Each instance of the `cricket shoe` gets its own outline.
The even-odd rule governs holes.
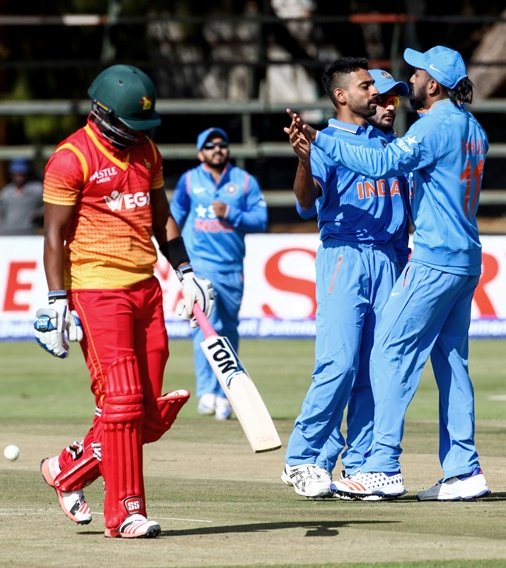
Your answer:
[[[354,495],[337,491],[337,488],[335,484],[333,484],[334,493],[333,496],[338,499],[348,501],[377,501],[383,499],[380,495]],[[345,470],[342,470],[340,478],[340,482],[349,479],[354,474],[347,474]]]
[[[375,501],[391,499],[395,499],[404,495],[407,491],[404,486],[401,472],[395,473],[390,473],[378,472],[370,473],[360,472],[334,482],[335,487],[337,492],[360,500]]]
[[[220,396],[216,396],[215,411],[215,419],[222,421],[228,420],[231,416],[232,411],[230,403],[228,399]]]
[[[418,493],[416,498],[420,501],[448,501],[471,500],[483,497],[491,493],[481,469],[477,468],[471,474],[452,477],[444,481],[440,480],[431,487]]]
[[[289,486],[293,487],[295,492],[302,496],[310,498],[321,498],[332,497],[334,492],[331,474],[322,468],[314,464],[304,464],[293,466],[285,465],[281,478],[282,482]]]
[[[89,524],[92,520],[92,516],[91,509],[86,501],[82,490],[70,492],[61,491],[55,484],[55,479],[61,471],[58,460],[58,456],[49,458],[45,458],[41,461],[40,470],[43,478],[46,483],[54,489],[58,497],[60,506],[65,515],[74,522],[81,525]]]
[[[144,516],[140,514],[134,514],[127,517],[123,522],[118,529],[105,529],[105,536],[111,538],[121,537],[122,538],[155,538],[161,534],[161,526],[155,521],[149,520]]]
[[[205,415],[210,416],[215,414],[216,404],[216,396],[211,393],[206,393],[199,398],[198,407],[198,413],[201,415]]]

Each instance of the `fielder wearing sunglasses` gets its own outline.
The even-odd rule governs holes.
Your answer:
[[[215,142],[209,141],[211,142],[207,142],[203,145],[203,149],[208,150],[214,149],[216,147],[223,149],[227,149],[229,145],[228,142],[223,140],[224,141]]]
[[[376,103],[380,106],[385,108],[389,106],[393,106],[396,110],[399,106],[401,97],[398,95],[379,95],[376,99]]]

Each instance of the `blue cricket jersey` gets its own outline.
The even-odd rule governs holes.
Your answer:
[[[192,263],[201,267],[222,270],[242,270],[245,253],[245,234],[252,232],[264,232],[267,227],[267,207],[257,180],[241,168],[228,164],[217,184],[204,163],[198,166],[184,173],[177,182],[171,202],[171,213],[182,230],[182,234]],[[226,220],[215,217],[211,203],[216,200],[227,203],[229,209]]]
[[[322,195],[317,199],[318,223],[322,242],[336,240],[340,241],[391,244],[402,235],[407,235],[407,223],[402,193],[404,181],[392,176],[390,179],[373,179],[369,176],[358,174],[347,167],[344,162],[338,164],[317,147],[313,145],[311,153],[311,166],[313,176],[322,189]],[[384,134],[370,125],[362,126],[330,118],[328,127],[323,131],[327,137],[355,146],[367,145],[378,149],[387,144]],[[299,215],[306,218],[317,211],[305,210],[298,206]]]
[[[487,136],[475,117],[462,106],[445,99],[437,102],[415,122],[404,136],[379,149],[348,144],[328,135],[325,131],[318,133],[315,144],[336,162],[375,178],[411,173],[411,209],[415,231],[413,239],[414,249],[411,259],[453,274],[479,275],[481,271],[481,247],[476,218],[485,158],[489,146]]]

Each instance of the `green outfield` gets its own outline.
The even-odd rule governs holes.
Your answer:
[[[196,414],[196,400],[192,398],[171,430],[160,442],[145,447],[145,471],[149,514],[162,524],[162,536],[155,540],[111,540],[103,538],[102,489],[100,480],[85,490],[95,515],[92,524],[80,528],[62,515],[53,490],[43,483],[37,470],[41,458],[56,453],[63,445],[84,436],[93,415],[93,401],[88,389],[88,375],[78,348],[74,347],[68,360],[55,360],[33,343],[0,343],[0,447],[16,443],[21,449],[20,459],[13,463],[0,456],[0,537],[1,565],[12,567],[236,567],[257,566],[283,568],[291,566],[377,568],[498,568],[506,565],[506,341],[479,341],[471,344],[470,365],[476,392],[477,439],[482,465],[494,494],[480,501],[455,503],[416,503],[415,492],[432,484],[440,475],[437,454],[437,395],[429,365],[408,415],[402,460],[408,495],[395,502],[352,502],[333,500],[308,500],[297,496],[278,479],[284,463],[284,449],[254,456],[236,419],[225,424]],[[249,340],[241,344],[241,358],[255,380],[273,416],[284,444],[310,380],[313,356],[313,341]],[[166,376],[166,389],[193,388],[191,346],[188,341],[173,341]]]

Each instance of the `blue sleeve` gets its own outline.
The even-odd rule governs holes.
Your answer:
[[[296,208],[297,212],[301,218],[305,220],[309,220],[317,217],[317,209],[315,204],[311,207],[308,209],[303,208],[296,199]]]
[[[226,220],[235,228],[245,233],[258,232],[265,232],[267,228],[268,217],[267,210],[267,206],[257,181],[253,176],[247,175],[247,187],[245,191],[245,205],[244,209],[236,205],[229,205],[229,211]]]
[[[171,200],[170,207],[171,213],[181,230],[183,227],[190,211],[191,202],[190,197],[187,191],[187,178],[190,174],[190,172],[185,172],[179,179],[177,183]]]
[[[377,179],[404,175],[425,165],[427,161],[422,159],[424,138],[412,127],[404,137],[398,138],[382,148],[374,148],[349,144],[322,132],[318,132],[314,145],[322,150],[336,162],[358,173]]]

